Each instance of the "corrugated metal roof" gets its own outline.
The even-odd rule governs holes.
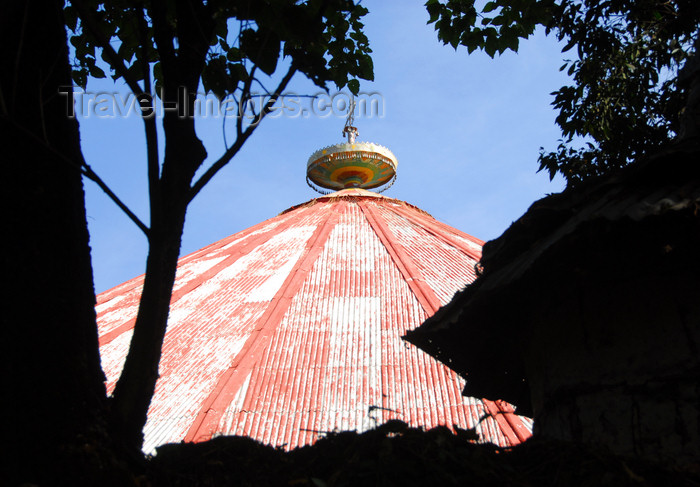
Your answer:
[[[162,355],[159,378],[144,431],[146,452],[165,442],[205,440],[218,435],[245,435],[269,444],[291,448],[313,442],[327,431],[365,430],[391,419],[400,419],[413,426],[433,427],[439,424],[477,429],[483,440],[508,447],[530,436],[531,420],[514,415],[509,405],[460,396],[464,381],[444,365],[400,338],[448,302],[455,292],[474,279],[474,265],[479,259],[483,242],[443,224],[408,203],[353,188],[316,199],[180,259]],[[97,307],[102,361],[111,391],[123,365],[137,309],[143,277],[138,277],[98,296]]]

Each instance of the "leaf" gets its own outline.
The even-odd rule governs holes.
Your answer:
[[[517,36],[512,29],[504,29],[502,37],[502,49],[501,53],[507,49],[511,49],[514,53],[518,51],[519,44],[519,40]]]
[[[437,0],[429,0],[425,5],[430,17],[427,24],[433,23],[439,19],[442,6]]]
[[[364,55],[359,58],[358,62],[359,68],[359,72],[357,73],[360,78],[372,81],[374,80],[374,76],[373,71],[374,70],[372,57],[368,55]]]
[[[358,80],[356,79],[350,79],[347,84],[348,88],[351,92],[353,95],[357,96],[359,92],[360,84]]]
[[[495,17],[491,20],[490,24],[496,26],[501,26],[506,24],[506,21],[504,16],[500,15]]]
[[[155,92],[158,97],[161,93],[161,89],[163,85],[163,78],[162,67],[160,61],[159,61],[154,64],[153,69],[153,76],[155,83]]]
[[[483,48],[487,55],[493,58],[498,48],[499,41],[497,36],[492,32],[496,30],[492,28],[490,28],[485,31],[486,35],[484,42]]]
[[[229,47],[227,51],[226,52],[226,59],[231,62],[238,62],[242,60],[242,56],[240,51],[238,48],[234,47]]]
[[[64,8],[63,12],[64,16],[64,21],[67,27],[72,31],[76,31],[78,17],[74,7],[69,5]]]
[[[217,40],[217,39],[225,41],[227,37],[228,33],[228,26],[227,22],[225,18],[220,18],[216,24],[214,31],[214,35],[210,45],[215,45]]]
[[[95,65],[93,65],[89,67],[89,75],[95,78],[106,78],[106,75],[104,71],[99,67]]]
[[[203,69],[201,77],[203,86],[206,93],[212,92],[220,102],[228,95],[228,75],[226,61],[223,56],[216,56],[208,61]]]
[[[488,13],[498,8],[498,3],[494,1],[490,1],[486,3],[482,9],[483,14],[484,13]]]
[[[75,54],[79,61],[84,62],[84,58],[88,55],[94,53],[94,46],[91,47],[87,40],[84,36],[74,36],[70,38],[70,42],[74,47],[76,51]]]
[[[244,81],[248,79],[249,74],[246,69],[244,65],[240,63],[229,63],[228,68],[229,73],[237,79]]]
[[[577,43],[577,40],[575,39],[571,39],[565,46],[562,50],[561,52],[563,53],[568,51],[574,47]]]
[[[254,63],[267,75],[272,75],[275,71],[280,54],[281,46],[280,40],[275,33],[269,30],[262,32],[260,30],[246,29],[241,34],[240,51],[249,59]]]

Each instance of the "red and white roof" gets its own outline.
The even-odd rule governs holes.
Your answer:
[[[475,278],[474,265],[480,258],[482,241],[441,223],[419,209],[404,202],[359,189],[346,189],[292,208],[278,216],[180,258],[160,367],[160,375],[144,432],[146,452],[167,442],[202,441],[218,435],[245,435],[269,444],[291,448],[311,443],[326,432],[344,430],[364,431],[390,419],[400,419],[412,426],[476,428],[482,439],[502,446],[515,445],[531,435],[531,420],[513,414],[510,405],[461,396],[464,379],[400,337],[415,328],[451,299],[454,293]],[[111,392],[120,372],[129,344],[143,280],[140,276],[99,295],[97,306],[102,363]]]

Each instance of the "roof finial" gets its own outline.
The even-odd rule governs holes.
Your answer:
[[[385,186],[378,193],[391,186],[396,178],[396,168],[398,163],[393,153],[385,147],[368,142],[355,142],[359,133],[354,124],[354,112],[356,105],[352,95],[348,107],[348,112],[342,135],[347,138],[347,142],[328,146],[313,153],[307,162],[307,182],[311,188],[322,194],[329,194],[323,188],[335,191],[352,188],[371,189]]]
[[[354,116],[355,102],[354,97],[352,94],[350,100],[348,107],[348,113],[345,125],[343,130],[342,135],[348,139],[348,143],[353,144],[355,143],[355,140],[359,133],[358,129],[354,126]]]

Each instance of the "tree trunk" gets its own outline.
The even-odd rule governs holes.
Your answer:
[[[151,220],[149,234],[149,252],[140,304],[128,353],[122,373],[114,390],[110,416],[110,432],[122,445],[135,454],[141,451],[148,410],[156,385],[163,341],[166,330],[170,302],[175,278],[191,183],[195,173],[207,156],[205,148],[196,134],[193,117],[169,111],[164,114],[165,154],[159,179],[150,181]],[[202,3],[185,1],[177,4],[179,48],[176,55],[172,51],[173,35],[162,5],[156,1],[151,12],[154,31],[163,73],[163,96],[166,101],[187,104],[187,114],[194,114],[194,97],[180,98],[181,88],[187,93],[196,93],[208,50],[214,24],[206,7]]]
[[[206,156],[203,145],[196,135],[193,120],[187,118],[177,119],[167,114],[164,123],[166,146],[162,175],[157,184],[156,197],[151,198],[151,223],[149,233],[149,252],[140,304],[128,353],[123,370],[114,390],[110,415],[111,434],[129,451],[135,453],[140,452],[143,444],[143,429],[146,423],[148,410],[156,385],[163,341],[167,327],[167,322],[188,202],[187,197],[193,175]]]
[[[67,118],[67,99],[58,92],[58,87],[72,85],[61,0],[49,2],[15,0],[4,3],[0,21],[0,60],[0,136],[3,142],[0,157],[4,173],[4,232],[3,273],[9,286],[4,291],[2,338],[3,403],[7,409],[2,416],[2,437],[7,447],[3,452],[3,481],[15,486],[22,483],[82,485],[87,470],[99,463],[96,444],[104,441],[102,423],[106,396],[99,358],[94,306],[95,301],[82,181],[78,163],[81,159],[78,123]]]
[[[143,428],[146,422],[148,409],[158,377],[158,368],[163,340],[166,331],[169,308],[176,271],[184,222],[185,208],[172,217],[154,221],[151,227],[146,272],[140,305],[129,350],[122,373],[115,387],[111,409],[110,429],[126,449],[136,453],[141,451],[143,440]]]

